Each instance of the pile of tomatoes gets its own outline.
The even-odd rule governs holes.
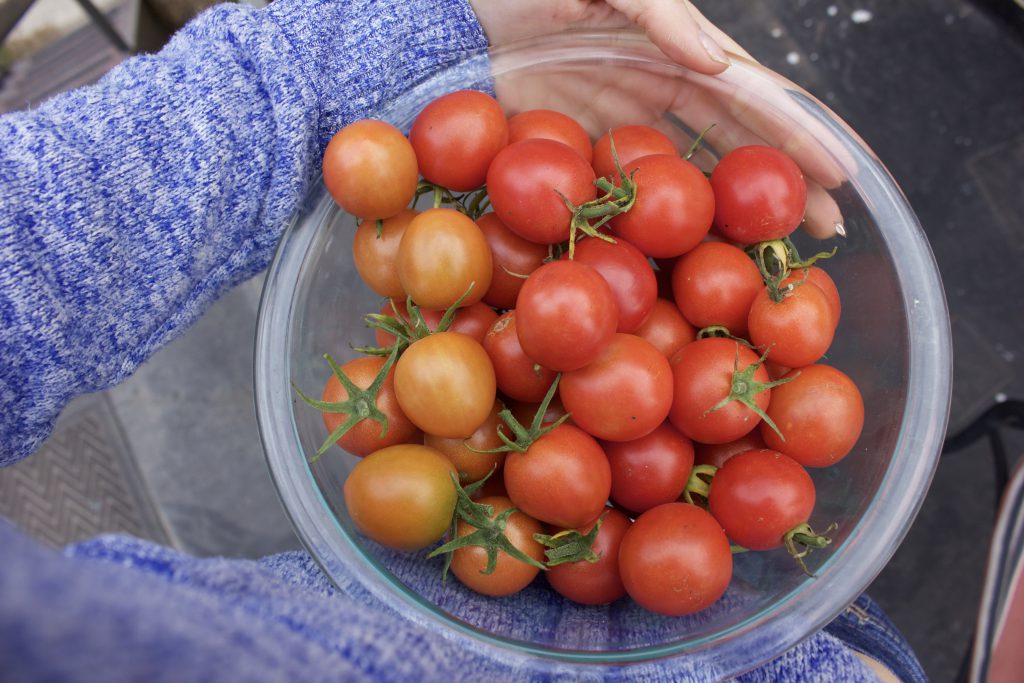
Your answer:
[[[732,577],[733,553],[786,547],[797,560],[830,540],[809,527],[816,491],[806,468],[830,466],[851,452],[863,426],[863,401],[852,379],[823,362],[842,310],[834,282],[813,260],[802,261],[787,237],[803,219],[807,190],[799,168],[784,153],[767,146],[741,147],[727,154],[705,175],[685,156],[661,131],[637,124],[608,130],[594,142],[576,120],[558,112],[532,109],[508,118],[495,100],[483,92],[460,91],[435,99],[420,112],[407,136],[383,121],[361,120],[339,131],[324,153],[324,182],[337,203],[359,219],[353,245],[355,265],[368,286],[383,298],[382,308],[366,315],[377,344],[342,367],[326,356],[332,371],[320,399],[301,396],[321,411],[329,436],[316,458],[335,445],[360,458],[343,485],[347,508],[358,530],[387,547],[444,556],[444,568],[473,590],[496,597],[515,593],[542,573],[555,591],[582,604],[604,604],[626,596],[658,614],[681,615],[704,609],[723,595]]]

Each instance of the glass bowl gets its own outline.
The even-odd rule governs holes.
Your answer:
[[[407,130],[419,109],[439,94],[465,88],[491,89],[510,114],[529,108],[553,108],[576,117],[594,136],[613,126],[634,123],[652,124],[671,136],[685,152],[701,129],[715,123],[695,161],[708,169],[723,152],[742,143],[763,142],[787,149],[820,185],[824,221],[841,220],[847,235],[820,242],[801,235],[794,239],[808,253],[840,246],[839,254],[825,265],[843,296],[843,318],[826,362],[846,371],[860,386],[867,410],[863,433],[853,452],[834,467],[813,471],[819,497],[811,524],[819,529],[838,522],[832,546],[808,557],[814,576],[805,575],[784,551],[736,555],[733,581],[722,601],[690,617],[668,618],[647,613],[626,598],[606,607],[579,607],[553,593],[541,577],[519,595],[497,600],[475,595],[453,580],[440,582],[440,560],[388,551],[357,534],[343,501],[342,485],[356,458],[335,448],[311,466],[307,460],[326,436],[319,413],[298,401],[292,386],[317,394],[328,373],[322,354],[329,351],[340,363],[355,356],[350,347],[373,341],[361,315],[379,310],[380,299],[361,283],[351,257],[354,220],[337,208],[320,182],[285,232],[267,277],[259,314],[255,364],[257,415],[267,460],[281,500],[306,548],[335,583],[349,592],[373,597],[410,619],[523,671],[562,671],[578,677],[609,665],[661,667],[670,656],[673,665],[717,680],[750,669],[782,653],[830,621],[871,583],[904,537],[923,500],[940,453],[951,393],[951,342],[943,290],[930,248],[906,199],[879,160],[848,127],[816,99],[774,73],[739,58],[719,77],[702,76],[672,63],[642,37],[632,32],[589,32],[548,37],[469,57],[384,105],[375,115]]]

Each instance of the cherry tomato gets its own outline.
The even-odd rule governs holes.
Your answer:
[[[508,408],[519,422],[524,425],[530,425],[534,419],[540,407],[540,403],[517,401],[513,400],[508,403]],[[567,413],[557,393],[550,401],[542,419],[542,425],[548,425],[555,422]],[[567,424],[572,424],[571,417],[566,420]]]
[[[556,377],[556,373],[540,366],[522,351],[516,327],[516,311],[511,310],[498,317],[485,336],[483,346],[489,355],[494,366],[498,388],[504,395],[516,400],[539,403],[544,397]]]
[[[588,237],[575,244],[574,261],[591,266],[608,282],[618,309],[617,332],[632,332],[647,318],[657,297],[657,281],[653,270],[644,255],[625,239],[617,239],[615,243]]]
[[[531,517],[561,528],[577,528],[595,519],[605,507],[611,484],[610,466],[604,452],[594,438],[575,426],[562,424],[536,440],[525,453],[511,452],[507,455],[503,472],[505,486],[514,504]]]
[[[479,227],[465,215],[452,209],[440,208],[425,211],[416,216],[407,227],[399,248],[397,262],[398,275],[404,289],[420,307],[446,310],[469,291],[461,306],[468,306],[481,300],[489,287],[492,274],[491,250]]]
[[[637,186],[637,198],[631,210],[614,217],[610,223],[615,234],[631,242],[646,255],[658,258],[670,258],[689,252],[705,238],[711,225],[715,209],[715,201],[711,186],[702,172],[693,164],[674,153],[670,155],[655,155],[638,158],[630,164],[636,170],[633,178]]]
[[[351,123],[333,136],[326,149],[323,160],[323,172],[325,187],[337,203],[347,212],[366,221],[388,218],[400,212],[412,202],[419,179],[416,154],[406,137],[396,128],[385,122],[366,119]]]
[[[748,328],[751,341],[759,348],[768,350],[768,356],[774,363],[793,368],[798,368],[816,362],[825,354],[832,342],[835,328],[828,301],[822,291],[813,283],[806,281],[785,294],[781,302],[776,303],[770,298],[766,287],[754,298],[748,316]]]
[[[394,367],[386,377],[376,397],[375,405],[387,417],[388,423],[386,435],[381,437],[382,424],[372,419],[364,419],[356,424],[337,440],[337,444],[346,451],[361,457],[387,446],[419,440],[419,430],[402,411],[396,398],[394,384]],[[341,370],[357,387],[364,389],[369,388],[386,362],[382,357],[360,357],[342,365]],[[327,402],[342,402],[349,398],[348,391],[333,373],[327,381],[321,399]],[[347,414],[324,412],[322,417],[329,435],[349,418]]]
[[[536,138],[552,139],[564,143],[575,151],[590,164],[593,152],[589,135],[577,121],[571,117],[553,110],[536,109],[522,112],[509,118],[509,144],[522,140]]]
[[[676,304],[686,319],[698,329],[714,325],[723,325],[734,335],[741,337],[746,336],[748,315],[751,304],[759,292],[765,288],[758,268],[743,250],[729,244],[717,242],[704,242],[678,260],[672,274],[672,285]]]
[[[759,430],[755,429],[740,438],[729,442],[718,444],[706,444],[695,442],[694,447],[695,454],[694,461],[696,465],[711,465],[719,469],[730,458],[736,454],[750,450],[764,449],[766,445]]]
[[[471,337],[481,343],[493,323],[497,318],[497,314],[492,308],[481,302],[476,303],[456,310],[448,331],[459,332]],[[410,318],[406,304],[403,300],[386,300],[380,309],[379,314],[394,317],[398,315],[407,322]],[[443,311],[422,308],[420,312],[429,330],[436,330],[444,314]],[[394,344],[395,336],[378,328],[374,330],[377,347],[387,348]]]
[[[530,242],[508,229],[494,213],[487,213],[476,220],[491,249],[493,269],[490,287],[484,297],[485,302],[499,309],[514,309],[518,294],[527,276],[542,265],[549,254],[547,246]]]
[[[673,302],[667,299],[658,298],[644,322],[634,331],[636,335],[645,339],[661,351],[669,359],[683,346],[695,340],[696,336],[696,329],[686,320]]]
[[[634,513],[641,513],[658,505],[678,500],[686,487],[694,461],[694,447],[692,442],[668,423],[663,423],[648,435],[628,442],[602,442],[610,464],[612,475],[611,499],[617,504]]]
[[[395,366],[395,391],[400,406],[410,420],[426,433],[446,437],[470,437],[487,418],[496,399],[496,386],[494,370],[487,353],[477,341],[463,334],[451,331],[432,334],[411,344],[399,358]]]
[[[683,503],[666,503],[644,512],[625,533],[619,549],[619,563],[621,578],[629,596],[644,608],[668,616],[680,616],[700,611],[717,601],[725,593],[732,576],[732,555],[729,541],[718,522],[701,508]]]
[[[529,585],[541,570],[536,567],[525,563],[503,552],[498,552],[496,566],[491,574],[483,574],[487,564],[487,553],[482,547],[470,545],[457,549],[453,554],[450,569],[465,586],[481,594],[498,597],[514,594]],[[503,533],[514,546],[528,556],[541,563],[545,558],[544,547],[532,537],[543,531],[542,524],[518,510],[509,516]],[[494,511],[493,518],[514,505],[506,497],[486,497],[478,500],[480,504],[493,506]],[[457,537],[468,535],[477,529],[460,519],[456,533]]]
[[[457,499],[451,476],[455,471],[453,466],[440,452],[422,445],[404,444],[388,447],[374,452],[358,462],[345,480],[344,495],[346,506],[357,529],[373,540],[388,547],[406,551],[421,549],[439,540],[449,528]]]
[[[737,439],[754,429],[762,419],[755,411],[737,400],[733,400],[712,411],[725,398],[730,395],[733,379],[737,369],[741,372],[759,361],[759,357],[748,347],[730,339],[718,338],[705,338],[684,346],[676,355],[676,363],[672,366],[674,378],[674,397],[669,417],[673,425],[692,440],[707,443],[723,443]],[[753,402],[763,411],[768,408],[772,390],[766,389],[752,396]],[[752,381],[766,383],[770,380],[762,364],[753,372]]]
[[[458,471],[460,482],[465,485],[482,479],[493,471],[499,472],[505,458],[505,452],[491,453],[478,452],[502,447],[503,443],[498,435],[499,428],[508,430],[499,417],[499,412],[503,406],[496,400],[488,418],[467,438],[447,438],[429,434],[425,435],[424,444],[437,450],[447,457]]]
[[[833,280],[822,268],[813,265],[807,268],[795,270],[786,282],[798,281],[804,279],[820,288],[825,296],[832,314],[834,326],[838,326],[840,320],[842,307],[839,292]]]
[[[841,371],[830,366],[818,364],[791,371],[787,376],[793,380],[773,388],[771,403],[767,412],[784,436],[784,440],[770,430],[762,428],[762,435],[769,447],[784,453],[806,467],[824,467],[834,464],[850,453],[860,436],[864,420],[864,404],[859,390],[851,378]]]
[[[673,380],[671,368],[667,359],[649,342],[634,335],[616,333],[601,355],[584,367],[564,374],[558,390],[564,406],[572,416],[575,424],[597,438],[612,441],[631,441],[650,433],[665,420],[672,405]]]
[[[679,155],[675,145],[665,134],[649,126],[639,125],[627,125],[613,129],[599,138],[594,145],[592,164],[597,177],[610,177],[616,180],[619,176],[611,151],[611,143],[613,139],[617,157],[622,168],[628,175],[635,166],[633,162],[641,157],[655,154],[670,155]]]
[[[568,146],[554,140],[542,139],[528,139],[509,145],[496,156],[487,173],[488,193],[495,213],[508,228],[525,239],[540,244],[553,244],[566,241],[570,233],[571,214],[564,200],[578,206],[595,198],[596,194],[594,171],[586,161]]]
[[[618,563],[619,546],[632,521],[620,511],[608,508],[603,514],[603,520],[591,548],[599,557],[598,562],[580,561],[555,565],[544,574],[552,588],[561,595],[575,602],[590,605],[608,604],[622,598],[626,592],[621,580]],[[578,532],[585,535],[593,529],[596,520],[579,528]]]
[[[711,482],[708,500],[709,511],[721,525],[732,541],[750,550],[768,550],[783,545],[784,535],[798,525],[807,522],[815,503],[815,488],[811,478],[803,467],[794,460],[773,450],[763,449],[743,452],[732,457],[716,472]]]
[[[486,93],[468,89],[447,94],[432,101],[417,116],[411,128],[409,138],[419,164],[419,170],[425,179],[433,183],[458,192],[473,190],[484,184],[488,168],[494,158],[508,143],[508,124],[503,111],[495,99]]]
[[[379,236],[375,221],[363,221],[356,230],[353,243],[353,257],[356,268],[365,283],[374,291],[382,296],[405,300],[406,293],[402,286],[397,269],[398,249],[408,225],[419,212],[411,209],[404,209],[397,214],[384,220]]]
[[[712,171],[711,182],[715,197],[715,227],[729,240],[743,244],[749,244],[784,237],[792,233],[803,219],[807,198],[807,187],[799,167],[784,153],[772,147],[754,145],[735,148],[724,156]]]

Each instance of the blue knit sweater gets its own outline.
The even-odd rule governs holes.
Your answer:
[[[36,110],[0,117],[0,465],[11,463],[35,451],[70,398],[115,384],[194,321],[221,293],[265,267],[283,228],[316,176],[323,148],[333,132],[465,54],[486,47],[486,40],[466,0],[280,0],[264,11],[241,6],[216,6],[186,27],[157,55],[131,58],[95,85],[56,97]],[[56,554],[37,545],[0,519],[0,681],[141,681],[496,680],[547,679],[569,674],[547,665],[490,661],[386,612],[367,594],[333,588],[304,552],[280,555],[257,562],[191,558],[135,539],[106,536]],[[911,679],[921,670],[881,614],[870,623],[873,635],[846,616],[831,627],[844,641],[822,632],[746,678],[750,680],[872,680],[846,644],[873,652]],[[702,679],[679,659],[625,670],[599,670],[600,677],[652,680]]]

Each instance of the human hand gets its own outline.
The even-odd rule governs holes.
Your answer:
[[[718,74],[729,66],[727,51],[750,58],[744,49],[709,21],[687,0],[469,0],[492,45],[497,46],[517,40],[570,29],[606,29],[636,27],[643,30],[651,41],[672,60],[697,72],[708,74]]]

